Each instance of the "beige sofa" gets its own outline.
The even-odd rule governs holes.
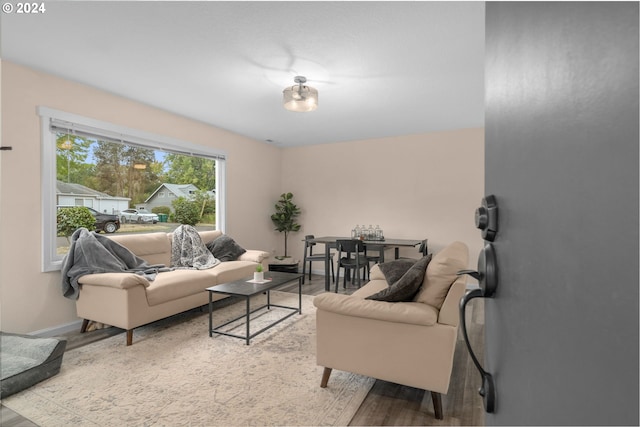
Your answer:
[[[159,273],[154,281],[149,281],[142,276],[134,273],[105,273],[84,275],[79,279],[80,287],[79,297],[76,302],[77,314],[83,321],[82,332],[86,331],[89,321],[95,321],[127,330],[127,345],[132,345],[133,328],[209,303],[207,287],[252,276],[257,265],[262,264],[267,270],[269,253],[257,250],[248,250],[236,260],[223,262],[210,269],[202,270],[176,270]],[[160,233],[116,235],[110,237],[150,264],[163,264],[169,267],[171,260],[171,233]],[[223,234],[219,231],[204,231],[199,233],[205,245]],[[226,297],[223,295],[214,295],[214,301]]]
[[[364,375],[387,381],[431,391],[436,418],[442,419],[441,395],[448,392],[458,331],[459,315],[459,302],[466,289],[466,276],[456,276],[457,271],[468,268],[468,248],[464,243],[455,242],[436,254],[428,265],[421,287],[412,302],[389,302],[364,299],[390,286],[377,265],[371,269],[371,281],[351,295],[327,293],[316,296],[313,303],[317,308],[317,364],[325,368],[320,387],[326,387],[332,368]]]

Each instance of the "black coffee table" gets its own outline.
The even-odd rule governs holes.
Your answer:
[[[246,345],[250,345],[250,339],[272,327],[297,313],[301,315],[302,295],[302,274],[294,273],[273,272],[269,271],[264,273],[265,280],[272,279],[263,283],[255,283],[249,282],[254,279],[251,277],[207,288],[206,289],[209,293],[209,336],[212,337],[214,333],[247,340]],[[215,327],[213,325],[213,303],[212,298],[214,293],[223,294],[246,299],[246,310],[245,314],[235,318]],[[292,312],[252,334],[250,332],[250,315],[265,308],[269,309],[275,307],[292,310]],[[298,279],[298,297],[299,302],[298,307],[285,306],[271,303],[270,296],[270,290],[282,286],[295,280]],[[220,330],[224,327],[242,318],[245,318],[246,324],[246,335],[239,335]],[[266,304],[251,310],[250,305],[250,301],[251,297],[262,293],[267,293],[267,302]]]

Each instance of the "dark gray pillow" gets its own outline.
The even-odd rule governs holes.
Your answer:
[[[418,260],[416,259],[398,259],[379,264],[378,267],[385,277],[387,283],[391,285],[400,279]]]
[[[414,297],[419,290],[422,284],[427,266],[431,260],[432,255],[430,254],[415,262],[413,265],[402,277],[385,289],[367,297],[365,299],[392,302],[412,301]]]
[[[224,234],[212,241],[206,244],[207,248],[213,255],[217,259],[224,262],[236,260],[241,255],[247,251],[237,244],[232,238]]]

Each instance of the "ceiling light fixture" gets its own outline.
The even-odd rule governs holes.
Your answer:
[[[303,85],[308,80],[303,76],[297,76],[293,79],[297,85],[285,88],[283,92],[283,98],[284,108],[290,111],[299,112],[307,112],[314,111],[318,105],[318,91],[314,88]]]

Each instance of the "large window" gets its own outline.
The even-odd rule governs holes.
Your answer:
[[[38,111],[42,121],[42,188],[43,272],[60,269],[62,258],[69,248],[69,238],[58,232],[57,213],[69,207],[82,206],[89,208],[96,219],[96,230],[107,233],[126,233],[171,232],[186,215],[196,216],[197,229],[225,229],[225,153],[209,148],[178,140],[118,126],[73,114],[41,107]]]

